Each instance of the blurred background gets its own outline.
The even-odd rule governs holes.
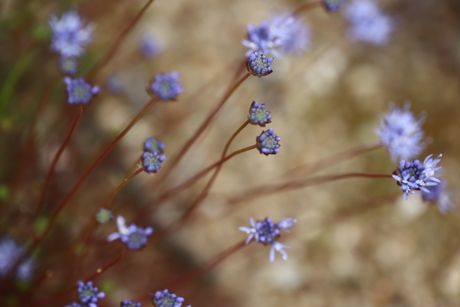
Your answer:
[[[248,226],[250,216],[259,221],[269,216],[276,222],[288,216],[298,220],[289,233],[283,233],[278,241],[289,246],[287,262],[277,254],[274,263],[269,263],[269,247],[254,243],[233,254],[206,275],[173,291],[185,299],[185,306],[345,306],[460,306],[460,214],[457,207],[444,216],[433,203],[423,202],[418,193],[407,202],[393,179],[349,179],[235,201],[251,188],[319,175],[358,172],[390,174],[396,167],[384,147],[314,173],[298,171],[299,167],[347,150],[379,143],[375,131],[382,113],[387,112],[391,103],[401,107],[408,101],[415,115],[425,117],[426,148],[419,159],[442,153],[443,178],[456,204],[459,184],[460,4],[457,0],[384,0],[375,2],[395,23],[389,42],[382,47],[348,39],[348,25],[342,10],[332,14],[317,6],[300,14],[311,29],[311,48],[302,54],[274,59],[272,75],[260,78],[250,77],[229,99],[209,128],[160,186],[161,174],[140,174],[115,197],[113,213],[142,226],[152,226],[156,233],[175,221],[196,198],[210,177],[206,177],[149,215],[139,215],[161,192],[180,183],[219,159],[226,141],[246,119],[251,101],[265,103],[273,118],[267,128],[249,126],[233,141],[230,151],[252,145],[261,131],[272,127],[282,139],[280,153],[269,157],[252,150],[226,162],[208,197],[184,227],[160,243],[126,255],[119,263],[93,280],[107,295],[97,306],[118,306],[121,300],[134,299],[149,307],[149,294],[162,289],[171,280],[211,259],[247,237],[237,227]],[[141,154],[145,137],[154,136],[166,144],[165,152],[169,160],[191,136],[230,85],[247,49],[242,45],[248,23],[255,25],[277,13],[291,11],[305,5],[306,1],[236,0],[228,2],[207,0],[154,1],[108,65],[90,81],[101,86],[101,93],[86,107],[70,143],[56,167],[43,210],[37,216],[33,210],[52,159],[67,134],[79,107],[68,105],[57,63],[58,56],[50,52],[49,17],[74,9],[89,22],[96,24],[94,39],[79,63],[79,76],[85,76],[147,2],[137,0],[101,1],[1,0],[0,5],[0,237],[8,237],[27,245],[89,166],[150,98],[145,89],[156,74],[178,70],[185,91],[174,101],[157,104],[102,161],[63,212],[50,236],[44,241],[35,261],[34,273],[29,282],[14,286],[4,306],[25,306],[24,301],[35,306],[63,306],[75,300],[71,287],[118,257],[122,244],[105,242],[107,235],[117,230],[114,221],[97,228],[81,269],[68,270],[78,257],[76,239],[113,190],[123,181]],[[140,51],[143,40],[153,41],[157,49],[149,59]],[[53,88],[43,108],[38,106],[48,87]]]

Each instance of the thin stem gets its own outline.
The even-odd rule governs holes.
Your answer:
[[[133,20],[119,35],[111,46],[98,63],[92,70],[89,75],[88,79],[92,79],[99,71],[103,69],[114,56],[120,46],[126,37],[136,24],[137,24],[148,8],[155,0],[149,0],[142,9],[136,16]]]
[[[124,179],[124,181],[113,191],[111,195],[107,200],[104,205],[104,208],[108,209],[110,208],[114,198],[125,185],[134,178],[142,172],[143,172],[143,168],[142,167],[140,168],[128,177]]]
[[[392,174],[378,174],[356,173],[347,173],[343,174],[331,175],[325,176],[321,176],[299,180],[294,180],[286,182],[281,184],[269,185],[260,186],[239,195],[230,199],[229,202],[231,204],[235,204],[243,201],[247,201],[255,198],[261,196],[265,196],[281,192],[303,188],[309,186],[345,179],[350,178],[389,178],[393,179]]]
[[[45,179],[45,181],[41,190],[40,196],[34,212],[38,213],[42,207],[44,203],[45,196],[52,177],[53,176],[55,167],[61,156],[64,150],[69,143],[77,124],[81,118],[83,111],[83,105],[80,104],[77,115],[66,138],[61,146],[55,155],[53,159],[50,167]]]
[[[211,112],[205,120],[188,141],[184,145],[176,156],[172,160],[167,168],[163,170],[162,175],[162,179],[157,183],[158,187],[162,183],[169,173],[170,173],[183,157],[193,144],[209,125],[214,117],[224,104],[230,97],[238,88],[250,75],[250,73],[246,73],[242,78],[231,87],[227,91],[218,104],[215,109],[211,111]]]
[[[85,282],[91,281],[92,280],[115,265],[124,258],[124,257],[126,253],[127,249],[123,247],[123,248],[118,258],[117,258],[113,261],[105,266],[101,268],[97,269],[95,273],[89,277],[85,279]]]
[[[305,4],[297,8],[294,12],[294,14],[299,14],[304,13],[313,9],[317,7],[319,7],[323,6],[322,1],[314,1]]]

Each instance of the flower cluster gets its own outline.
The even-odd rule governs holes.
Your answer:
[[[137,302],[134,302],[130,300],[125,300],[120,303],[120,307],[140,307],[142,306],[141,303]]]
[[[180,297],[179,297],[175,294],[171,293],[166,289],[162,291],[158,291],[153,295],[151,295],[151,300],[155,307],[181,307],[184,300],[184,298]]]
[[[67,101],[71,104],[88,104],[92,97],[98,94],[100,89],[99,86],[93,86],[87,82],[82,78],[73,79],[69,77],[65,77],[64,80],[68,97]]]
[[[159,154],[162,154],[164,150],[165,146],[165,144],[157,139],[153,137],[147,137],[147,138],[144,143],[143,149],[147,152],[150,152],[154,153],[155,152]]]
[[[283,248],[289,248],[289,247],[275,240],[280,236],[280,230],[285,230],[283,231],[290,232],[286,229],[294,225],[296,219],[290,218],[286,218],[282,220],[277,224],[273,223],[271,218],[268,217],[264,220],[255,222],[253,218],[250,218],[251,227],[239,227],[239,230],[246,232],[249,235],[246,241],[247,245],[253,238],[256,243],[261,243],[265,245],[270,244],[271,246],[270,257],[270,261],[273,262],[275,255],[275,251],[279,252],[282,256],[285,261],[287,259],[287,255]]]
[[[271,123],[271,119],[270,112],[266,110],[266,108],[265,104],[261,104],[255,101],[251,104],[251,105],[249,110],[248,117],[249,122],[254,125],[258,125],[264,128],[266,124]]]
[[[179,72],[168,73],[160,74],[156,75],[150,87],[151,92],[155,95],[159,97],[162,101],[172,100],[183,91],[183,87],[181,85],[178,81],[180,76]]]
[[[109,220],[113,219],[113,215],[111,211],[107,209],[103,208],[101,208],[96,215],[96,219],[100,224],[104,224],[108,222]]]
[[[253,75],[259,77],[265,76],[272,73],[273,71],[271,67],[271,63],[272,63],[274,59],[272,58],[267,58],[262,54],[258,52],[253,52],[249,57],[247,61],[247,66],[248,72],[249,72]]]
[[[105,292],[99,292],[98,288],[93,286],[93,281],[84,282],[79,280],[76,293],[78,302],[73,302],[65,307],[97,307],[97,303],[99,299],[105,298]]]
[[[393,173],[393,177],[404,193],[404,198],[407,200],[411,194],[413,194],[417,191],[422,191],[426,193],[430,193],[430,190],[426,187],[436,185],[441,181],[434,176],[436,171],[442,168],[440,167],[436,167],[439,162],[442,155],[439,155],[435,160],[431,159],[432,155],[428,155],[425,159],[423,163],[418,160],[410,161],[401,160],[398,168]]]
[[[354,0],[347,8],[345,11],[345,16],[350,23],[351,27],[348,34],[352,40],[366,42],[378,46],[385,45],[389,40],[394,28],[394,23],[392,19],[386,15],[383,14],[373,0]]]
[[[265,155],[276,154],[279,152],[279,148],[280,146],[279,141],[282,139],[276,135],[273,128],[271,128],[266,131],[262,131],[261,135],[256,138],[256,146],[260,153]]]
[[[153,227],[142,228],[137,226],[133,223],[126,227],[125,220],[122,216],[117,216],[117,222],[118,232],[112,233],[107,237],[107,241],[113,241],[119,239],[126,245],[129,250],[137,250],[143,247],[147,242],[147,236],[153,233]]]

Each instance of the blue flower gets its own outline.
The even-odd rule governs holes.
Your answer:
[[[160,47],[158,45],[153,38],[145,34],[141,36],[140,41],[140,50],[143,56],[148,59],[151,59],[160,55],[161,51]]]
[[[368,0],[354,0],[347,8],[345,12],[345,16],[350,23],[351,27],[348,34],[352,40],[366,42],[378,46],[384,45],[389,41],[390,36],[394,29],[394,23],[391,18],[383,14],[377,6],[374,1]]]
[[[78,63],[76,58],[72,57],[61,57],[59,60],[59,66],[62,72],[67,75],[73,75],[77,73],[78,67]]]
[[[130,300],[125,300],[120,303],[120,307],[140,307],[142,306],[141,303],[137,302],[134,302]]]
[[[143,228],[139,227],[132,223],[127,228],[125,225],[125,220],[122,216],[118,216],[117,219],[118,232],[112,233],[107,237],[107,241],[113,241],[119,239],[126,244],[127,248],[131,250],[137,250],[144,246],[147,242],[147,237],[154,232],[152,227]]]
[[[185,298],[179,297],[176,294],[170,293],[169,294],[167,289],[166,289],[162,291],[158,291],[153,295],[151,295],[152,302],[155,306],[156,307],[181,307],[182,304]]]
[[[411,159],[420,154],[424,147],[422,141],[424,134],[421,126],[423,125],[425,118],[421,116],[416,118],[410,110],[410,104],[406,103],[404,107],[400,109],[392,104],[387,114],[382,115],[379,126],[376,130],[376,134],[380,136],[380,144],[387,147],[392,160],[394,162],[400,159]]]
[[[155,173],[160,169],[163,162],[166,158],[165,154],[160,156],[157,152],[147,152],[147,151],[142,154],[141,160],[142,158],[142,165],[144,169],[145,172],[150,173]]]
[[[69,77],[64,77],[64,81],[66,84],[66,88],[68,96],[68,102],[71,104],[80,104],[78,103],[88,104],[92,97],[99,93],[99,86],[93,86],[87,82],[82,78],[73,79]]]
[[[165,146],[165,144],[157,139],[152,137],[148,137],[144,143],[144,151],[148,152],[152,152],[152,153],[156,152],[158,154],[162,154],[164,150]]]
[[[248,119],[250,123],[254,125],[258,125],[264,128],[266,124],[271,123],[271,119],[270,112],[266,110],[266,108],[265,104],[259,104],[258,102],[254,101],[251,105],[249,110]]]
[[[260,76],[265,76],[272,73],[273,71],[271,67],[270,66],[274,59],[272,58],[267,58],[262,54],[257,52],[253,52],[249,57],[247,61],[247,68],[250,73],[255,76],[262,77]]]
[[[113,215],[111,211],[107,209],[103,208],[102,207],[96,215],[96,219],[100,224],[104,224],[108,222],[109,220],[113,219]]]
[[[123,82],[118,73],[112,73],[106,78],[105,83],[105,87],[107,91],[113,94],[122,94],[124,91],[124,87]]]
[[[239,230],[246,232],[249,235],[246,241],[247,245],[253,238],[256,243],[261,243],[265,245],[269,244],[271,245],[270,258],[269,256],[270,262],[273,262],[275,257],[275,251],[279,252],[282,256],[285,261],[287,258],[287,253],[282,249],[290,247],[275,240],[281,235],[280,229],[287,232],[290,232],[286,229],[292,227],[296,221],[292,218],[286,218],[282,220],[276,224],[273,223],[271,218],[268,217],[264,220],[255,222],[253,218],[250,218],[251,227],[239,227]]]
[[[423,163],[418,160],[410,161],[401,160],[398,168],[394,171],[392,176],[397,182],[404,194],[405,200],[409,199],[410,194],[414,194],[417,191],[422,191],[426,193],[430,193],[429,186],[433,186],[438,184],[441,181],[434,176],[436,171],[442,168],[440,167],[436,167],[439,162],[442,155],[439,155],[435,160],[431,159],[432,155],[428,155],[425,159]]]
[[[150,88],[152,92],[162,100],[166,101],[167,100],[172,100],[183,91],[183,87],[181,85],[178,81],[180,74],[177,72],[158,74],[154,79]]]
[[[280,146],[279,141],[282,139],[276,135],[273,128],[271,128],[266,131],[262,131],[261,135],[256,138],[256,146],[260,153],[265,155],[276,154],[279,152],[279,148]]]
[[[422,197],[424,201],[434,202],[437,203],[439,211],[443,214],[445,214],[452,210],[456,205],[452,199],[452,191],[445,191],[446,185],[445,181],[441,181],[439,184],[425,187],[430,191],[428,192],[421,190]]]
[[[50,17],[49,22],[52,32],[51,50],[60,53],[62,57],[68,58],[73,57],[80,57],[85,52],[84,47],[93,40],[93,32],[95,28],[93,24],[85,24],[85,21],[74,11],[68,11],[70,12],[64,13],[60,19],[54,15]]]
[[[99,291],[97,287],[93,287],[93,282],[91,281],[86,282],[86,283],[82,281],[78,281],[77,295],[79,302],[88,307],[97,307],[97,301],[105,297],[105,293],[103,292],[97,292]]]
[[[0,240],[0,277],[6,276],[11,270],[19,258],[22,257],[25,251],[23,247],[19,245],[12,239],[8,237],[5,237]],[[19,265],[15,274],[16,278],[25,281],[29,280],[31,277],[35,266],[33,258],[29,258],[20,264]]]
[[[282,54],[295,54],[307,49],[310,44],[310,28],[306,25],[295,15],[291,13],[284,13],[273,16],[269,21],[263,20],[259,26],[249,25],[247,27],[247,40],[242,41],[243,45],[250,49],[246,54],[247,57],[255,51],[267,54],[271,54],[277,57],[281,57]]]
[[[344,4],[344,0],[322,0],[323,5],[326,9],[327,11],[331,12],[335,12],[339,10],[343,5]]]

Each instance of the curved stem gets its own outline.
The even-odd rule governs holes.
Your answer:
[[[108,209],[110,208],[114,198],[125,185],[143,171],[143,169],[142,167],[128,177],[124,179],[124,181],[113,191],[111,195],[107,200],[104,205],[104,208]]]
[[[89,277],[85,279],[85,282],[91,281],[92,280],[115,265],[124,258],[125,255],[127,250],[123,246],[123,248],[118,258],[117,258],[113,261],[105,266],[101,268],[97,269],[95,273]]]
[[[130,24],[121,32],[112,45],[102,58],[96,65],[89,74],[88,79],[92,79],[99,71],[103,69],[114,56],[121,44],[129,33],[138,22],[145,13],[148,8],[155,0],[149,0],[142,9],[136,16]]]
[[[83,111],[83,105],[80,104],[77,115],[66,138],[61,146],[55,155],[53,159],[50,167],[45,179],[45,181],[42,187],[39,199],[35,209],[35,213],[38,213],[43,206],[47,188],[50,183],[52,176],[53,176],[55,167],[61,156],[64,150],[67,146],[80,119],[82,115]]]

